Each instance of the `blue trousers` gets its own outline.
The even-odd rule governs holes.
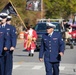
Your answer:
[[[3,56],[0,56],[0,75],[4,75],[4,61]]]
[[[13,62],[13,52],[11,51],[7,51],[6,53],[5,51],[4,58],[4,75],[12,75]]]
[[[45,61],[45,65],[46,75],[59,75],[59,62],[51,62]]]

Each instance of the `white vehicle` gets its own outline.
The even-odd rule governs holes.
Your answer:
[[[57,22],[61,23],[64,19],[52,19],[48,18],[50,19],[37,19],[37,22]]]

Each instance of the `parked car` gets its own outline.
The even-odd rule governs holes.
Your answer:
[[[37,44],[36,42],[37,49],[38,51],[41,45],[41,39],[43,34],[46,33],[46,22],[40,22],[38,23],[37,23],[34,29],[35,29],[38,35]],[[61,32],[60,23],[58,22],[49,22],[51,23],[57,26],[56,27],[54,30],[54,31]]]

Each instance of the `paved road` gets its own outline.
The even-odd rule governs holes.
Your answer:
[[[23,62],[19,63],[14,63],[13,71],[13,75],[26,75],[24,74],[31,75],[29,74],[34,75],[45,75],[45,73],[44,64],[42,63],[30,62],[26,63],[28,62]],[[76,71],[75,73],[76,69],[76,64],[62,64],[61,62],[60,69],[60,75],[76,75]]]
[[[40,52],[35,52],[35,53],[34,57],[28,57],[28,52],[26,51],[24,51],[23,44],[23,40],[21,41],[19,41],[17,45],[16,50],[14,52],[14,60],[13,71],[13,75],[45,75],[45,70],[44,63],[43,62],[39,62],[38,57],[38,53]],[[76,75],[76,46],[75,48],[71,50],[70,48],[69,50],[69,46],[67,46],[65,52],[64,57],[63,55],[62,60],[60,66],[60,75]]]

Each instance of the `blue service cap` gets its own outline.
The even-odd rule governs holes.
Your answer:
[[[47,25],[47,29],[54,28],[55,28],[57,27],[53,24],[49,22],[47,22],[46,25]]]
[[[6,13],[2,13],[4,12],[0,13],[0,16],[2,19],[7,18],[8,14]]]

